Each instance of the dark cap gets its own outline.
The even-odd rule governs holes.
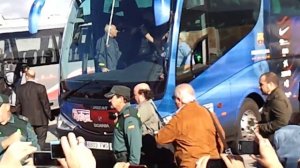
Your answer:
[[[126,87],[127,86],[118,85],[114,85],[109,92],[104,95],[106,98],[110,98],[114,96],[115,95],[123,96],[125,99],[130,100],[130,88]]]
[[[8,96],[4,94],[0,94],[0,105],[2,105],[4,103],[9,103],[9,97]]]

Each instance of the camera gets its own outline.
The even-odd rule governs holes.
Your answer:
[[[239,153],[242,154],[251,154],[258,155],[259,153],[259,147],[258,143],[257,143],[254,141],[239,141],[238,148]]]
[[[54,166],[58,166],[60,165],[58,161],[57,162],[57,158],[65,158],[65,156],[62,147],[60,143],[60,141],[51,141],[50,144],[50,151],[42,151],[34,152],[33,155],[33,161],[35,166],[42,167]]]
[[[37,151],[39,152],[35,152],[31,155],[33,155],[33,162],[35,166],[40,167],[59,166],[61,164],[56,160],[58,159],[53,159],[51,156],[51,152],[49,151]]]
[[[50,144],[51,158],[55,159],[58,158],[65,158],[64,152],[60,143],[60,141],[51,141]]]

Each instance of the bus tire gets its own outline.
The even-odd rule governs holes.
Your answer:
[[[238,149],[238,145],[240,140],[254,140],[255,136],[252,130],[257,122],[260,121],[260,117],[259,108],[258,104],[252,99],[250,98],[246,98],[243,103],[243,104],[240,109],[239,114],[238,122],[237,123],[235,133],[236,131],[236,136],[235,140],[229,143],[229,145],[231,148],[233,153],[237,154],[241,154]]]

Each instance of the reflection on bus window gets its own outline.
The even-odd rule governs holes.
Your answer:
[[[6,34],[2,34],[0,40],[0,50],[2,51],[0,54],[4,61],[23,63],[31,67],[43,65],[58,64],[59,60],[59,49],[61,42],[62,28],[61,31],[48,31],[50,30],[41,31],[35,35],[31,35],[27,32],[14,33],[13,36],[8,33]]]
[[[186,43],[190,46],[193,51],[192,57],[196,64],[183,75],[182,73],[177,73],[177,83],[188,82],[192,80],[196,76],[203,72],[218,59],[223,56],[245,36],[248,34],[256,22],[257,18],[259,1],[257,0],[252,1],[248,0],[220,0],[204,1],[200,3],[197,3],[192,0],[186,0],[184,6],[182,13],[180,25],[180,32],[186,32]]]

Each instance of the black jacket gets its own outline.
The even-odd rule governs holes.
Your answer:
[[[262,116],[262,120],[259,125],[259,130],[261,134],[265,137],[267,137],[275,133],[275,131],[284,126],[288,125],[290,119],[292,114],[292,108],[291,104],[289,100],[284,93],[280,88],[277,88],[267,97],[265,105],[263,107]]]
[[[48,119],[51,119],[51,112],[50,105],[45,86],[34,82],[32,81],[27,81],[26,83],[17,88],[16,93],[16,112],[28,118],[31,125],[35,126],[48,125]]]

